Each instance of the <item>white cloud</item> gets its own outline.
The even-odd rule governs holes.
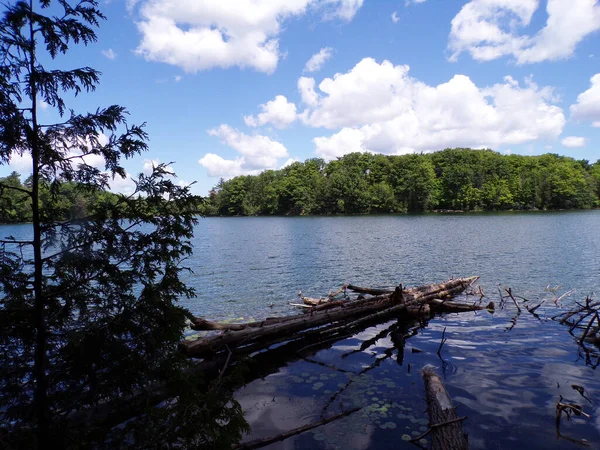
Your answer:
[[[326,78],[319,84],[317,93],[313,78],[301,78],[298,83],[302,98],[308,108],[300,116],[306,125],[337,130],[332,136],[317,137],[314,141],[318,155],[330,159],[352,151],[366,151],[397,154],[419,151],[430,151],[452,146],[489,147],[494,148],[504,144],[516,145],[537,140],[554,140],[560,135],[565,123],[565,117],[561,108],[552,104],[557,100],[551,88],[537,86],[529,77],[522,84],[510,77],[505,77],[502,82],[489,87],[477,87],[468,76],[456,75],[447,82],[436,86],[430,86],[409,76],[409,67],[385,61],[380,64],[370,58],[365,58],[347,73],[338,73],[332,78]]]
[[[298,162],[300,161],[296,158],[288,158],[280,167],[280,169],[282,169],[296,162]]]
[[[365,137],[362,130],[349,128],[345,128],[330,137],[318,137],[313,140],[316,146],[316,153],[320,156],[328,160],[336,158],[348,153],[357,152],[365,152],[369,150],[365,142]]]
[[[114,60],[117,56],[117,54],[110,48],[107,50],[102,50],[101,52],[104,56],[110,60]]]
[[[296,107],[294,103],[288,101],[286,97],[278,94],[275,99],[261,105],[262,112],[257,117],[251,116],[245,116],[244,119],[246,125],[253,127],[261,126],[267,124],[271,124],[277,128],[285,128],[295,121],[297,116],[296,111]]]
[[[595,126],[600,122],[596,122],[600,119],[600,72],[591,78],[591,87],[582,93],[577,98],[577,103],[570,107],[572,118],[576,120],[589,120],[596,121]]]
[[[318,9],[323,9],[323,16],[325,20],[339,19],[347,22],[351,21],[362,6],[364,0],[312,0],[310,3]]]
[[[569,148],[580,148],[585,146],[585,137],[569,136],[561,140],[561,143],[564,147]]]
[[[319,97],[315,90],[315,79],[306,77],[301,77],[298,81],[298,89],[301,96],[302,102],[310,106],[314,106],[318,101]]]
[[[199,160],[199,164],[206,168],[208,176],[213,177],[222,177],[227,179],[244,174],[251,174],[251,171],[245,171],[242,166],[244,165],[244,158],[238,157],[233,160],[227,160],[216,154],[212,153],[208,153]]]
[[[126,8],[129,13],[131,13],[139,2],[141,0],[126,0]]]
[[[592,123],[592,126],[595,128],[600,128],[600,121],[596,121]]]
[[[23,155],[19,155],[17,152],[13,151],[10,156],[9,165],[11,169],[18,172],[26,177],[32,172],[32,159],[29,153],[24,153]]]
[[[92,144],[89,138],[81,139],[76,143],[74,140],[70,148],[66,150],[66,157],[71,159],[72,163],[76,167],[83,163],[90,166],[101,170],[105,168],[105,160],[103,156],[99,154],[87,153],[92,150]],[[102,133],[97,136],[98,146],[103,146],[108,144],[109,140],[108,136]]]
[[[180,82],[182,80],[182,76],[178,75],[174,77],[174,81],[176,82]]]
[[[423,3],[428,0],[405,0],[405,6],[409,6],[411,3],[414,4],[418,4]]]
[[[39,100],[38,103],[41,110],[47,110],[49,108],[49,104],[46,102],[42,100]]]
[[[397,12],[395,11],[394,11],[391,16],[393,23],[398,23],[400,19],[400,18]]]
[[[190,73],[213,68],[248,67],[261,72],[273,73],[281,56],[278,38],[285,20],[306,14],[309,7],[326,19],[351,20],[362,5],[363,0],[205,0],[145,0],[139,8],[141,20],[136,24],[143,38],[135,51],[149,61],[162,62],[180,67]]]
[[[126,172],[126,176],[123,178],[116,174],[115,177],[109,179],[109,190],[116,193],[120,193],[126,195],[130,195],[136,191],[136,185],[132,178],[131,174],[127,173]]]
[[[572,56],[578,44],[587,36],[600,29],[600,6],[596,0],[548,0],[546,9],[548,16],[545,26],[534,35],[519,34],[519,28],[529,27],[533,15],[540,5],[540,0],[472,0],[463,7],[453,19],[448,48],[453,52],[449,60],[456,61],[461,52],[468,52],[476,60],[487,61],[506,56],[513,56],[518,64],[522,64],[563,59]]]
[[[319,71],[322,67],[331,57],[333,53],[333,49],[330,47],[326,47],[321,49],[318,53],[314,54],[307,62],[304,69],[305,72],[314,72]]]
[[[209,176],[220,176],[228,178],[243,174],[255,174],[267,169],[276,169],[278,160],[288,156],[287,149],[280,143],[262,135],[247,135],[227,125],[221,125],[220,127],[208,131],[208,134],[219,138],[226,144],[237,151],[241,155],[232,160],[227,160],[216,154],[210,152],[200,159],[199,163],[208,170]]]

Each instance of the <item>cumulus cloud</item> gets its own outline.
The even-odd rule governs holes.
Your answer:
[[[393,23],[398,23],[400,19],[400,18],[397,12],[395,11],[394,11],[391,16]]]
[[[321,49],[318,53],[314,54],[307,62],[304,69],[305,72],[314,72],[319,71],[322,67],[331,57],[333,53],[333,49],[330,47],[326,47]]]
[[[294,103],[288,101],[286,97],[282,95],[277,95],[275,99],[261,105],[262,112],[257,117],[251,116],[245,116],[244,119],[246,125],[253,127],[261,126],[266,124],[270,124],[280,129],[285,128],[295,121],[297,116],[296,111],[296,107]]]
[[[595,128],[600,128],[600,121],[596,121],[592,123],[592,126]]]
[[[278,36],[286,19],[305,15],[310,8],[327,20],[332,19],[350,21],[362,5],[363,0],[207,0],[201,2],[193,0],[148,0],[139,2],[140,19],[136,25],[143,38],[135,51],[149,61],[156,61],[178,66],[190,73],[212,68],[247,67],[270,74],[276,69],[280,56]]]
[[[232,160],[228,160],[214,153],[208,153],[199,160],[199,164],[207,169],[209,176],[218,176],[229,178],[244,174],[255,174],[267,169],[275,169],[279,159],[289,156],[286,148],[280,143],[266,136],[258,135],[248,135],[224,124],[219,127],[208,131],[209,135],[220,138],[222,142],[234,149],[241,155]]]
[[[325,20],[339,19],[347,22],[351,21],[362,6],[364,0],[311,0],[311,5],[323,11],[323,16]]]
[[[107,50],[103,50],[101,51],[102,55],[109,59],[110,60],[114,60],[117,56],[117,54],[110,48]]]
[[[329,159],[354,151],[367,151],[391,154],[399,154],[418,151],[430,151],[452,146],[497,147],[504,144],[516,145],[537,140],[554,140],[560,135],[565,123],[565,117],[561,108],[552,104],[557,100],[551,88],[538,86],[529,78],[520,83],[511,77],[505,77],[502,82],[488,87],[478,87],[466,75],[456,75],[446,83],[430,86],[409,76],[409,66],[395,65],[388,61],[378,62],[371,58],[365,58],[349,71],[321,81],[316,91],[314,78],[301,78],[298,83],[301,95],[308,109],[300,116],[305,125],[336,130],[336,134],[316,138],[314,142],[319,156]]]
[[[585,138],[583,137],[573,136],[569,136],[562,139],[561,143],[564,147],[569,148],[580,148],[585,146]]]
[[[111,177],[109,180],[109,190],[116,193],[120,193],[126,195],[130,195],[134,193],[136,189],[136,185],[133,179],[131,174],[127,173],[124,178],[116,174],[114,178]]]
[[[32,159],[29,153],[24,153],[21,156],[18,152],[12,151],[10,156],[8,164],[11,169],[20,173],[26,176],[32,172]]]
[[[282,169],[296,162],[298,162],[300,161],[296,158],[288,158],[280,167],[280,169]]]
[[[476,60],[487,61],[506,56],[513,56],[518,64],[534,63],[568,58],[574,53],[577,45],[587,36],[600,29],[600,6],[596,0],[548,0],[546,10],[548,17],[545,26],[534,35],[520,34],[518,30],[529,26],[533,15],[540,5],[540,0],[470,0],[453,19],[448,47],[452,52],[450,60],[455,62],[461,53],[467,52]]]
[[[310,106],[314,106],[317,104],[319,97],[315,90],[315,82],[314,78],[302,77],[298,81],[298,89],[301,96],[302,102]]]
[[[594,121],[593,126],[597,127],[600,123],[600,72],[591,78],[591,87],[582,93],[577,98],[577,103],[570,107],[572,118],[576,120],[590,120]]]

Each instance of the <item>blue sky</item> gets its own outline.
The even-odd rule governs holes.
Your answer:
[[[124,164],[130,175],[149,169],[153,162],[172,162],[181,183],[196,181],[194,192],[205,195],[218,179],[279,168],[290,161],[318,157],[330,160],[356,150],[391,154],[434,151],[449,147],[491,148],[503,153],[538,154],[550,152],[593,161],[600,159],[600,2],[593,0],[114,0],[99,2],[106,19],[98,31],[98,42],[87,47],[80,46],[47,66],[64,68],[87,65],[102,71],[101,83],[94,93],[73,99],[69,105],[79,113],[116,103],[128,107],[130,124],[146,122],[151,151]],[[0,173],[15,169],[26,174],[27,159],[15,157]],[[125,192],[133,186],[128,180],[117,180],[112,187]],[[48,121],[56,115],[49,109],[41,111]]]

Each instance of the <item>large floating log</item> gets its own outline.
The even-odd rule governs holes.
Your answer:
[[[318,327],[317,333],[322,335],[333,334],[350,326],[354,327],[372,320],[403,311],[408,311],[414,315],[429,315],[431,311],[440,306],[438,302],[440,298],[447,298],[461,292],[479,278],[472,277],[450,280],[444,283],[430,285],[416,289],[400,290],[366,299],[342,303],[332,308],[326,309],[324,304],[311,309],[309,313],[277,318],[270,318],[265,321],[241,324],[219,324],[197,318],[192,326],[196,329],[224,330],[222,334],[195,340],[185,340],[179,345],[186,355],[194,357],[206,357],[222,351],[226,348],[245,348],[256,351],[281,342],[289,341],[303,337],[311,330]],[[478,305],[466,305],[466,310],[486,309]]]
[[[468,442],[466,434],[462,431],[462,421],[466,418],[460,418],[457,414],[451,399],[438,375],[434,372],[431,366],[425,366],[422,371],[425,387],[429,418],[429,430],[431,434],[432,450],[468,450]]]

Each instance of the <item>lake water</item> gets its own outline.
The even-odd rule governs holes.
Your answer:
[[[270,436],[358,405],[363,409],[351,416],[268,447],[272,449],[337,448],[351,449],[416,448],[401,437],[418,435],[426,428],[427,416],[420,370],[426,363],[436,365],[461,416],[468,416],[464,423],[472,449],[579,448],[578,444],[555,436],[555,407],[560,398],[582,405],[591,418],[562,419],[561,430],[568,438],[586,439],[592,448],[600,448],[600,371],[587,364],[567,328],[549,318],[600,289],[600,211],[576,212],[290,218],[202,218],[194,236],[194,256],[188,263],[195,273],[187,276],[187,282],[196,288],[198,297],[185,305],[197,315],[216,320],[245,320],[294,312],[288,303],[298,301],[297,291],[316,298],[346,283],[370,286],[419,285],[457,277],[477,275],[488,300],[499,301],[498,285],[511,287],[514,293],[536,302],[547,300],[537,311],[539,320],[524,309],[514,324],[515,308],[510,302],[493,314],[485,312],[454,314],[435,317],[423,328],[415,327],[400,358],[386,329],[399,325],[390,320],[285,366],[263,379],[252,382],[237,393],[253,429],[251,438]],[[0,226],[0,234],[27,237],[29,226]],[[575,292],[555,306],[553,293],[544,288],[557,285],[556,296],[574,288]],[[436,355],[444,327],[447,340],[441,352],[443,360]],[[571,387],[583,386],[589,402]],[[361,350],[364,340],[373,339],[373,345]]]

